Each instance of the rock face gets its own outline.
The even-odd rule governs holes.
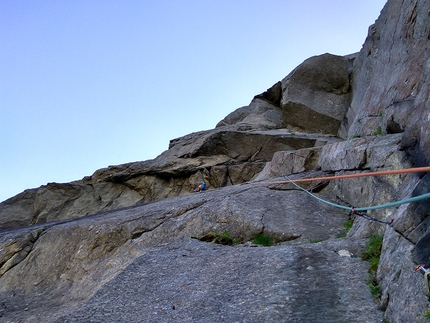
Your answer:
[[[319,132],[331,134],[337,134],[341,122],[345,115],[350,104],[351,97],[350,92],[350,79],[352,60],[344,57],[326,54],[319,56],[310,58],[306,60],[286,77],[282,82],[283,96],[282,94],[283,126],[301,130],[305,129],[315,132]]]
[[[428,108],[429,92],[428,84],[430,75],[429,70],[428,38],[430,31],[428,17],[429,1],[398,1],[388,1],[376,23],[370,27],[367,39],[354,62],[354,71],[352,85],[353,99],[341,129],[341,136],[366,135],[372,135],[376,132],[388,133],[404,133],[404,144],[413,147],[416,161],[422,164],[428,164],[429,133],[427,127],[429,120]]]
[[[138,258],[115,278],[99,291],[80,309],[60,318],[58,322],[80,322],[89,317],[104,321],[108,318],[115,321],[138,322],[144,313],[145,322],[302,322],[305,315],[309,322],[355,322],[357,318],[366,317],[360,322],[377,322],[381,320],[381,314],[368,300],[369,296],[362,292],[365,278],[366,266],[356,258],[339,256],[334,250],[339,249],[338,245],[326,243],[305,247],[279,247],[267,248],[227,247],[190,240],[161,247],[149,248],[147,254]],[[337,268],[351,267],[351,272],[343,271],[338,275],[333,275]],[[167,295],[163,292],[168,285],[173,292]],[[314,291],[306,295],[300,292],[310,288]],[[321,292],[327,293],[325,298],[321,299]],[[330,276],[337,279],[325,279]],[[119,311],[113,310],[119,306]]]
[[[338,251],[345,249],[355,256],[363,251],[364,240],[334,239],[343,229],[342,224],[348,217],[348,212],[341,212],[324,205],[297,190],[253,184],[245,184],[172,198],[118,211],[98,214],[64,222],[4,231],[0,242],[7,252],[1,256],[3,260],[11,259],[33,238],[33,246],[19,263],[5,272],[1,278],[2,298],[6,307],[3,318],[12,321],[20,319],[68,322],[81,322],[88,318],[125,322],[134,321],[164,321],[173,318],[204,322],[214,322],[233,319],[259,322],[265,317],[270,321],[276,321],[283,317],[299,322],[305,314],[331,322],[342,322],[349,317],[363,317],[363,322],[373,322],[382,315],[365,287],[367,265],[358,258],[339,256]],[[194,241],[190,237],[199,237],[210,232],[227,232],[241,245],[235,246],[216,246],[211,243]],[[261,233],[268,235],[277,246],[266,248],[252,248],[248,242]],[[138,311],[127,315],[129,307],[109,304],[96,298],[103,297],[116,303],[118,298],[105,293],[118,293],[124,305],[148,308],[145,312]],[[324,297],[328,303],[317,303],[316,309],[308,306],[321,297],[320,293],[330,293],[330,298]],[[310,285],[313,292],[304,299],[301,295],[304,287]],[[350,305],[352,298],[358,298],[360,306]],[[251,310],[246,300],[259,305]],[[352,309],[346,315],[341,309],[347,307]],[[346,270],[334,279],[342,267]],[[325,244],[308,242],[326,240]],[[241,284],[242,289],[229,294]],[[100,302],[105,303],[106,310],[99,306]],[[108,319],[108,313],[115,315]],[[324,309],[327,304],[333,305]]]
[[[153,160],[108,167],[97,171],[92,175],[81,180],[65,184],[51,183],[36,189],[26,191],[0,204],[0,228],[8,228],[78,217],[103,211],[112,210],[137,204],[190,193],[204,180],[209,188],[217,188],[247,182],[259,173],[272,158],[273,154],[278,151],[299,149],[324,145],[327,142],[335,142],[340,140],[331,136],[318,134],[294,134],[285,129],[259,130],[237,130],[233,127],[222,127],[217,129],[191,134],[171,141],[169,149]]]
[[[429,200],[369,211],[367,215],[382,221],[393,220],[392,225],[379,223],[324,202],[356,208],[383,204],[430,192],[430,175],[421,173],[324,180],[327,175],[353,174],[429,165],[429,68],[430,0],[389,0],[369,32],[361,52],[344,57],[326,54],[309,58],[283,79],[219,122],[215,129],[190,134],[170,141],[169,149],[153,160],[108,167],[78,181],[63,184],[53,183],[24,192],[0,204],[0,319],[6,322],[177,322],[381,322],[424,322],[424,312],[430,308],[422,274],[412,272],[417,264],[430,268]],[[378,269],[373,281],[382,292],[373,300],[367,285],[369,265],[360,259],[369,237],[376,234],[384,236]],[[303,190],[285,180],[284,175],[292,179],[323,178],[300,184]],[[204,180],[208,191],[194,193],[194,188]],[[346,233],[344,223],[353,219],[353,227]],[[261,247],[256,243],[263,238],[271,247]]]
[[[236,110],[230,114],[217,124],[217,128],[229,125],[239,125],[247,127],[267,128],[271,129],[276,128],[282,128],[282,112],[281,108],[282,90],[282,83],[278,81],[275,85],[260,95],[256,95],[249,105]]]

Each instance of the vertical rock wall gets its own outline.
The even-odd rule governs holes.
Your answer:
[[[389,0],[383,9],[380,16],[374,25],[370,26],[367,38],[360,52],[354,62],[354,68],[352,86],[353,97],[350,108],[340,130],[340,136],[345,137],[371,135],[375,133],[404,133],[404,145],[415,148],[414,157],[418,164],[428,164],[430,158],[427,152],[430,147],[430,131],[427,126],[430,119],[428,108],[430,91],[429,85],[430,79],[430,27],[429,18],[430,2],[426,0],[403,1],[399,0]]]
[[[367,38],[362,49],[355,59],[352,83],[352,100],[351,105],[339,131],[340,136],[345,138],[362,137],[371,135],[400,134],[401,138],[397,150],[393,154],[402,155],[402,162],[390,166],[382,164],[378,167],[398,168],[402,167],[426,166],[430,164],[430,39],[430,0],[389,0],[381,12],[380,16],[374,25],[370,26]],[[424,312],[428,309],[430,304],[427,300],[422,275],[413,273],[414,266],[419,262],[430,266],[430,250],[424,241],[428,241],[430,205],[428,201],[404,205],[378,214],[394,220],[393,226],[385,228],[384,243],[378,273],[378,280],[382,288],[381,306],[386,310],[385,314],[388,322],[424,322]],[[383,195],[399,199],[429,192],[429,175],[418,174],[411,177],[401,177],[384,183],[382,192],[373,180],[359,185],[377,197]],[[370,224],[364,225],[368,229],[360,232],[369,232]],[[337,191],[348,192],[339,186]],[[355,234],[359,233],[357,223]]]

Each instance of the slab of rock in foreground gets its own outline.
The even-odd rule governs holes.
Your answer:
[[[344,248],[357,256],[365,242],[334,238],[344,229],[342,224],[347,220],[347,212],[330,207],[297,190],[283,189],[272,189],[264,185],[245,184],[199,193],[166,199],[139,206],[66,221],[25,228],[6,230],[0,234],[0,265],[4,272],[0,279],[0,305],[5,304],[0,318],[12,322],[54,322],[62,316],[70,315],[68,322],[110,321],[107,316],[103,321],[98,317],[111,312],[110,322],[223,322],[222,314],[227,322],[263,322],[302,321],[314,315],[314,322],[321,322],[318,317],[327,317],[327,322],[348,322],[350,314],[366,322],[376,322],[368,312],[376,307],[366,287],[367,265],[358,258],[341,258],[337,252]],[[250,242],[260,232],[282,245],[269,248],[233,247],[221,246],[190,239],[214,231],[227,232],[240,243]],[[328,242],[314,244],[308,242],[321,239]],[[13,260],[13,266],[6,265]]]
[[[119,275],[101,289],[83,306],[71,314],[62,317],[55,322],[205,322],[209,323],[224,322],[315,322],[323,323],[366,322],[372,323],[381,321],[382,313],[371,298],[366,285],[367,265],[358,258],[340,256],[337,252],[347,245],[353,252],[362,248],[364,241],[348,242],[342,239],[328,241],[324,243],[295,246],[281,246],[266,248],[255,248],[239,246],[231,247],[206,243],[191,239],[173,244],[150,248],[146,254],[138,258]]]

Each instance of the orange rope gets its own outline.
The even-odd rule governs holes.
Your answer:
[[[263,182],[251,182],[251,184],[282,184],[292,182],[303,182],[321,180],[329,180],[338,179],[353,178],[371,176],[389,175],[409,173],[426,172],[430,172],[430,166],[424,167],[412,168],[396,170],[391,170],[376,172],[372,172],[356,174],[352,174],[342,175],[323,177],[309,178],[301,179],[287,180]]]

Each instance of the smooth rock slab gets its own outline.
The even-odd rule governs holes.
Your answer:
[[[338,239],[316,244],[308,244],[300,246],[281,245],[274,247],[223,246],[191,239],[148,249],[146,254],[138,258],[116,277],[102,288],[84,305],[74,312],[60,318],[56,322],[254,322],[317,322],[322,323],[367,322],[372,323],[381,321],[382,312],[378,310],[369,293],[366,285],[367,265],[358,258],[340,256],[337,252],[348,247],[353,254],[363,247],[364,241],[351,241],[344,239]]]

